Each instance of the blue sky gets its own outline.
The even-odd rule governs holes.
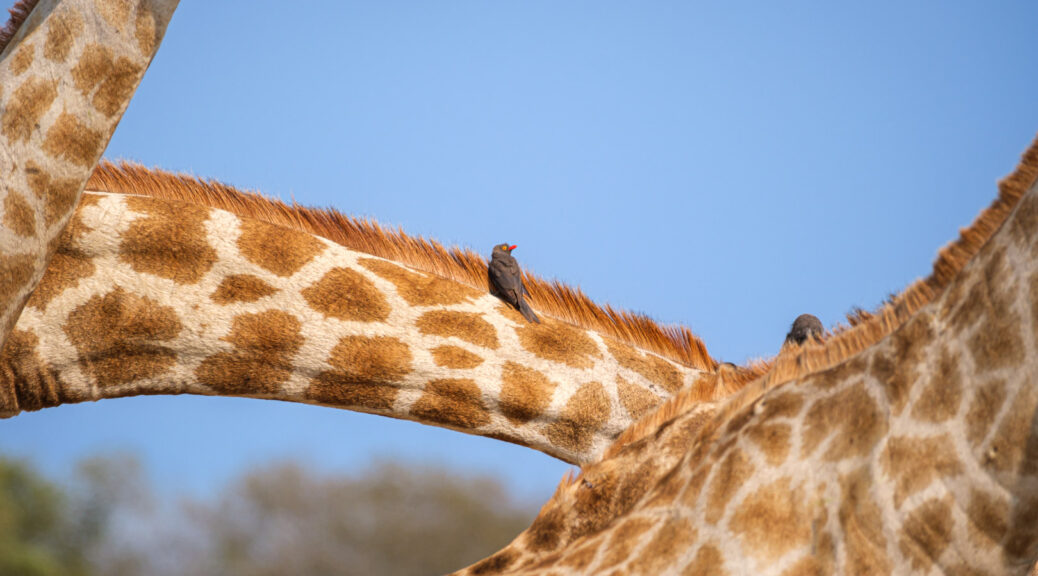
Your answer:
[[[1038,5],[1032,1],[998,2],[751,3],[747,2],[300,2],[184,1],[105,155],[191,173],[310,205],[329,206],[488,254],[493,243],[516,242],[521,264],[543,276],[577,284],[595,299],[693,328],[716,358],[737,362],[774,354],[794,316],[811,311],[831,326],[854,306],[870,307],[927,272],[938,249],[995,196],[995,181],[1009,172],[1038,129]],[[523,496],[546,498],[567,466],[529,450],[431,428],[335,410],[252,400],[152,397],[61,407],[0,422],[0,454],[30,455],[47,470],[60,473],[80,456],[103,449],[138,452],[163,490],[205,494],[247,466],[293,457],[329,470],[353,470],[377,454],[444,463],[458,469],[499,473]]]

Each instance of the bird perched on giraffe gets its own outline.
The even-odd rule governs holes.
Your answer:
[[[810,314],[802,314],[795,319],[785,340],[786,345],[793,343],[800,345],[807,341],[810,338],[817,340],[821,339],[824,333],[824,328],[820,320],[816,317]]]
[[[535,323],[540,323],[539,319],[523,298],[528,293],[522,283],[521,270],[516,260],[511,253],[518,246],[505,243],[494,247],[488,269],[491,293],[504,301],[519,311],[528,322]]]

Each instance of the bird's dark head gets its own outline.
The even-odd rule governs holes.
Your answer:
[[[506,243],[495,246],[493,252],[496,253],[510,254],[513,250],[517,248],[517,245],[510,245]]]
[[[789,332],[786,337],[786,343],[791,343],[802,344],[810,338],[818,340],[822,338],[824,334],[824,327],[818,318],[809,314],[802,314],[796,318]]]

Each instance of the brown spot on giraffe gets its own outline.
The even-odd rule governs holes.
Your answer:
[[[398,392],[398,385],[411,370],[412,354],[407,344],[393,337],[383,336],[368,337],[362,336],[348,336],[341,339],[331,352],[328,362],[335,370],[322,372],[313,379],[306,395],[312,401],[343,407],[359,407],[371,410],[383,410],[391,408]]]
[[[1036,540],[1038,540],[1038,500],[1028,499],[1021,501],[1015,502],[1011,509],[1009,529],[1003,542],[1003,561],[1007,564],[1021,566],[1026,562],[1030,566],[1034,561]]]
[[[869,468],[863,466],[840,478],[840,493],[838,520],[844,535],[847,569],[849,574],[891,574],[891,567],[886,548],[886,539],[883,533],[882,513],[872,492],[874,482],[869,472]]]
[[[74,178],[62,179],[54,179],[41,167],[30,159],[25,166],[25,176],[30,188],[37,197],[44,199],[44,221],[46,226],[51,227],[72,210],[80,190],[80,182]]]
[[[16,234],[21,236],[30,238],[34,236],[36,228],[35,224],[35,214],[32,207],[19,191],[9,188],[6,196],[4,199],[4,215],[3,222],[6,227]]]
[[[325,273],[317,282],[302,290],[301,294],[313,309],[329,317],[347,321],[380,322],[388,319],[391,309],[384,296],[373,283],[357,271],[342,267],[336,267]]]
[[[120,57],[115,61],[102,80],[99,87],[92,100],[93,107],[107,116],[111,118],[122,112],[130,100],[143,73],[144,69],[133,61],[124,57]]]
[[[557,506],[553,506],[541,512],[524,534],[528,549],[534,552],[544,552],[556,549],[561,542],[565,526],[565,513]]]
[[[107,75],[109,70],[113,69],[112,52],[108,47],[95,43],[89,43],[84,49],[76,66],[72,69],[71,74],[74,84],[81,94],[87,96],[94,91]]]
[[[1014,242],[1018,245],[1023,246],[1032,245],[1032,251],[1038,246],[1033,246],[1032,241],[1034,230],[1038,229],[1038,197],[1032,194],[1028,194],[1021,198],[1016,207],[1016,215],[1008,221],[1009,229]]]
[[[602,561],[598,567],[600,571],[617,566],[629,558],[634,547],[645,532],[652,528],[654,524],[646,518],[635,517],[623,521],[613,532],[612,539],[607,547]]]
[[[811,526],[810,507],[804,506],[803,489],[792,484],[789,478],[781,478],[759,488],[745,499],[732,516],[729,527],[744,543],[743,549],[756,558],[766,561],[776,560],[787,552],[807,545],[811,538]]]
[[[287,277],[297,272],[325,249],[325,245],[316,238],[308,234],[250,219],[242,219],[241,230],[237,245],[242,255],[251,262],[281,277]]]
[[[595,343],[584,331],[563,323],[547,320],[542,324],[524,323],[515,328],[521,345],[526,350],[541,358],[552,361],[562,363],[575,368],[591,368],[594,364],[593,358],[601,358],[601,354]]]
[[[417,319],[416,326],[421,333],[447,337],[452,336],[479,346],[492,349],[497,349],[499,345],[495,328],[478,313],[443,310],[430,310]]]
[[[107,24],[112,27],[121,32],[128,23],[131,7],[131,0],[94,0],[94,5],[96,10],[104,19]]]
[[[748,458],[737,448],[732,448],[717,467],[708,492],[704,519],[711,524],[716,524],[722,517],[730,501],[740,487],[754,473],[754,467]]]
[[[94,165],[102,152],[105,143],[103,134],[90,128],[73,115],[63,111],[48,131],[44,140],[43,149],[52,157],[65,159],[74,164],[84,168],[89,168]]]
[[[779,394],[771,395],[763,399],[762,404],[761,421],[770,421],[778,418],[790,418],[794,417],[798,414],[804,403],[804,398],[802,394],[794,391],[787,391]]]
[[[998,546],[1003,540],[1008,530],[1009,518],[1009,503],[1006,498],[992,494],[975,487],[970,490],[969,504],[967,508],[968,526],[970,530],[971,542],[979,548],[992,548]]]
[[[816,401],[808,410],[804,420],[803,440],[802,447],[804,456],[809,455],[826,439],[830,439],[824,458],[829,461],[836,461],[847,458],[867,455],[887,431],[888,424],[876,403],[867,392],[864,383],[860,382],[832,395]]]
[[[724,569],[724,562],[722,554],[716,546],[708,544],[700,547],[692,561],[682,572],[684,575],[691,576],[707,575],[718,576],[724,576],[729,573]]]
[[[54,370],[41,359],[37,350],[39,339],[34,333],[20,330],[12,330],[9,335],[4,347],[0,351],[0,414],[11,414],[21,410],[32,411],[69,402],[82,401],[82,396],[65,386],[58,371]]]
[[[926,349],[933,338],[934,333],[931,324],[931,315],[924,310],[913,316],[900,328],[890,336],[890,352],[884,350],[874,355],[870,367],[871,373],[884,387],[893,415],[898,416],[908,403],[909,388],[919,379],[916,367],[922,363]]]
[[[557,384],[553,382],[540,372],[526,367],[514,362],[507,361],[502,369],[502,387],[499,407],[502,413],[514,424],[523,424],[541,415],[549,404]]]
[[[35,53],[35,45],[28,42],[23,42],[14,55],[11,62],[10,71],[16,76],[20,75],[26,71],[31,65],[34,59]]]
[[[279,291],[258,277],[250,274],[233,274],[225,277],[214,292],[209,297],[218,304],[225,305],[235,303],[250,303],[271,295]]]
[[[836,552],[834,539],[827,531],[817,537],[812,543],[812,555],[803,558],[781,574],[783,576],[824,576],[836,573],[835,560]]]
[[[618,395],[621,403],[632,419],[637,420],[644,416],[649,410],[660,403],[661,399],[650,391],[642,387],[629,382],[621,376],[617,376],[616,383]]]
[[[936,374],[932,376],[920,395],[913,407],[912,412],[913,417],[926,422],[943,422],[954,416],[958,411],[963,395],[962,379],[960,373],[957,358],[950,353],[948,349],[944,347],[939,360]]]
[[[359,263],[372,272],[394,284],[398,294],[412,306],[452,305],[461,303],[481,297],[481,293],[465,285],[431,275],[415,272],[388,261],[372,258],[360,258]]]
[[[1022,473],[1028,475],[1038,474],[1038,443],[1034,438],[1035,425],[1033,419],[1038,406],[1038,387],[1029,384],[1022,387],[1010,402],[1008,412],[1003,418],[989,444],[984,464],[985,468],[992,469],[999,472]]]
[[[599,382],[590,382],[581,386],[568,400],[560,418],[547,427],[547,437],[556,446],[577,452],[582,451],[590,447],[594,435],[608,420],[611,411],[609,397]]]
[[[975,449],[985,440],[997,415],[1001,410],[1006,398],[1006,383],[1004,379],[995,378],[981,383],[974,387],[973,396],[966,415],[966,432],[968,440]]]
[[[182,327],[174,308],[157,304],[153,299],[127,292],[121,286],[101,296],[94,296],[71,312],[64,327],[64,332],[79,354],[78,360],[84,371],[93,376],[102,388],[160,375],[166,371],[176,362],[176,352],[161,343],[170,341],[180,333]]]
[[[44,56],[49,60],[56,62],[65,62],[74,43],[83,30],[83,20],[79,12],[73,9],[66,9],[55,12],[50,19],[46,38],[43,48]]]
[[[768,463],[772,466],[777,466],[783,463],[788,455],[791,444],[792,427],[785,423],[758,423],[746,429],[747,437],[761,449]]]
[[[954,444],[947,434],[930,438],[916,438],[897,436],[889,439],[880,460],[884,472],[894,480],[894,503],[899,509],[906,498],[927,487],[931,482],[942,478],[946,479],[962,472],[962,466],[956,454]]]
[[[81,213],[82,208],[96,203],[98,197],[85,195],[79,208],[74,214],[68,225],[59,237],[58,246],[39,283],[25,305],[44,310],[49,302],[67,289],[78,285],[79,281],[94,275],[95,267],[93,260],[81,251],[77,245],[77,240],[91,229],[82,222]]]
[[[947,547],[952,537],[951,533],[954,526],[951,510],[953,502],[950,496],[942,500],[930,499],[913,510],[905,521],[899,539],[899,549],[915,571],[928,571]]]
[[[201,383],[222,393],[235,395],[252,394],[272,394],[278,392],[281,386],[290,376],[293,370],[292,359],[302,344],[301,323],[295,316],[279,310],[269,310],[259,313],[238,315],[233,319],[230,333],[222,339],[234,345],[234,351],[218,353],[205,359],[196,370],[196,375]]]
[[[639,555],[629,563],[628,567],[633,573],[648,574],[662,574],[669,568],[677,557],[684,552],[688,541],[693,540],[695,535],[695,531],[687,519],[681,516],[668,516]]]
[[[471,369],[483,363],[483,359],[479,356],[468,351],[460,347],[451,345],[444,345],[432,349],[431,352],[434,362],[438,366],[456,369]]]
[[[40,128],[39,123],[57,96],[57,81],[34,77],[30,77],[16,88],[7,105],[0,124],[0,130],[7,139],[10,146],[19,142],[26,142],[34,131]]]
[[[473,379],[439,379],[428,382],[422,395],[410,410],[410,414],[423,421],[438,423],[457,428],[466,429],[478,428],[490,423],[490,415],[482,401],[482,392]]]
[[[205,223],[209,215],[208,208],[185,203],[159,201],[149,198],[128,196],[124,198],[130,209],[141,214],[123,235],[119,258],[138,272],[151,274],[174,281],[179,284],[196,284],[211,269],[217,258],[216,252],[206,240]]]
[[[511,566],[519,556],[514,550],[509,547],[473,565],[470,569],[470,573],[474,576],[481,576],[498,573],[502,572]]]
[[[659,357],[649,353],[641,353],[623,344],[606,339],[607,348],[620,365],[641,375],[650,381],[659,384],[670,392],[675,392],[683,386],[683,380],[680,373],[673,365]]]
[[[587,569],[595,558],[601,543],[597,541],[589,541],[578,548],[573,552],[563,557],[559,563],[562,566],[573,568],[574,570],[583,571]]]
[[[159,39],[159,34],[156,26],[155,17],[145,4],[138,7],[135,25],[135,30],[134,34],[138,44],[139,51],[143,54],[153,54]]]

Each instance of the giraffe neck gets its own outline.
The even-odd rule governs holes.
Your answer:
[[[0,57],[0,142],[0,172],[4,175],[0,185],[0,343],[2,347],[27,299],[42,276],[85,185],[161,40],[178,0],[40,0],[9,39]],[[29,3],[16,9],[29,10]]]
[[[696,405],[588,466],[572,482],[564,482],[530,528],[500,552],[462,572],[467,574],[598,573],[781,574],[1028,573],[1038,556],[1038,331],[1038,140],[1015,175],[1003,183],[1016,198],[1007,217],[943,291],[884,339],[834,366],[764,390],[755,398],[731,397],[718,406]]]
[[[0,360],[0,404],[7,415],[57,404],[131,395],[188,393],[269,398],[326,405],[409,419],[521,443],[573,463],[591,462],[633,420],[680,388],[694,385],[703,374],[591,332],[548,319],[541,325],[526,324],[518,313],[488,294],[345,248],[309,234],[272,225],[206,207],[141,196],[86,194],[49,270],[26,307]]]

